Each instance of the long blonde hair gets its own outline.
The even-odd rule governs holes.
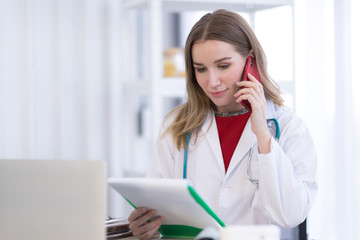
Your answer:
[[[187,101],[173,110],[167,115],[176,114],[175,118],[166,131],[171,133],[174,141],[178,149],[185,148],[186,144],[186,137],[189,132],[196,133],[196,139],[199,130],[205,121],[209,112],[215,111],[215,106],[201,88],[196,80],[192,57],[192,48],[195,42],[210,40],[216,40],[225,42],[233,45],[238,52],[245,57],[249,55],[251,50],[256,60],[257,66],[264,90],[265,97],[271,100],[277,105],[282,106],[283,102],[278,85],[271,79],[267,71],[267,66],[265,54],[253,31],[245,19],[235,12],[221,9],[205,15],[194,25],[189,34],[186,42],[185,51],[186,77]]]

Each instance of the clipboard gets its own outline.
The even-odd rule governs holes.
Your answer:
[[[190,181],[185,179],[170,179],[148,178],[110,178],[107,183],[120,194],[134,208],[144,206],[150,209],[156,209],[158,214],[165,217],[163,224],[157,231],[165,237],[187,237],[192,238],[199,234],[205,227],[211,227],[219,230],[226,225],[222,221],[199,195],[193,187]]]

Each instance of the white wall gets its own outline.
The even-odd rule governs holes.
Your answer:
[[[356,70],[351,68],[353,56],[358,58],[359,54],[358,43],[352,41],[353,32],[350,27],[357,24],[357,22],[351,22],[351,9],[356,7],[350,0],[341,1],[319,0],[310,0],[308,1],[295,1],[297,12],[296,31],[297,35],[296,40],[297,53],[296,70],[297,82],[296,91],[298,112],[306,121],[312,133],[318,152],[318,174],[319,192],[314,206],[308,219],[309,239],[357,239],[357,232],[360,226],[359,217],[360,212],[359,197],[358,193],[360,188],[358,174],[360,167],[358,153],[360,133],[359,128],[360,118],[353,113],[360,111],[356,108],[360,103],[355,93],[358,80]],[[357,14],[360,9],[354,10]]]
[[[119,76],[121,67],[119,45],[121,41],[120,30],[120,1],[109,0],[0,0],[0,158],[65,159],[78,159],[103,160],[108,162],[109,176],[121,174],[121,154],[118,147],[121,143],[119,128],[121,121]],[[114,196],[110,195],[109,201],[117,201]],[[118,207],[113,211],[119,211]]]

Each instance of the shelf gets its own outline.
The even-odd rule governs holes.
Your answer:
[[[252,12],[272,8],[287,5],[292,5],[294,0],[255,0],[251,1],[247,0],[160,0],[159,2],[163,4],[163,10],[172,12],[171,11],[175,12],[184,11],[212,11],[218,9],[230,9],[234,11],[245,12]],[[124,0],[124,8],[143,8],[147,7],[149,0]],[[158,1],[156,0],[150,0],[153,1]]]
[[[155,91],[161,95],[159,96],[166,97],[182,97],[182,98],[186,96],[186,82],[185,78],[170,77],[168,78],[163,78],[158,81],[157,80],[155,85],[152,85],[150,82],[143,79],[136,80],[132,80],[124,81],[123,85],[125,94],[149,96],[151,90]]]
[[[164,57],[163,55],[164,47],[170,45],[163,43],[165,39],[163,31],[169,31],[166,20],[169,14],[175,12],[179,13],[197,11],[206,12],[218,9],[229,9],[233,11],[248,13],[251,26],[254,26],[257,11],[285,6],[293,6],[295,0],[177,0],[121,0],[123,36],[126,36],[121,53],[126,56],[123,66],[126,70],[122,76],[121,85],[124,98],[123,110],[127,113],[124,117],[123,133],[124,143],[121,147],[123,154],[123,164],[127,176],[143,176],[150,159],[153,145],[164,117],[169,111],[183,102],[187,98],[186,87],[186,79],[179,77],[163,78]],[[285,79],[279,83],[284,95],[291,97],[294,87],[294,81]]]
[[[176,97],[185,97],[186,93],[186,82],[185,78],[164,78],[160,81],[159,82],[159,89],[162,96],[169,97],[173,96]]]

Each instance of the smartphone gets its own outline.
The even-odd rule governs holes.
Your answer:
[[[249,81],[248,74],[249,73],[253,76],[261,83],[261,79],[258,71],[256,62],[254,57],[250,56],[248,56],[246,60],[245,66],[241,80],[242,81]],[[251,111],[251,104],[246,100],[244,100],[240,102],[250,113]]]

